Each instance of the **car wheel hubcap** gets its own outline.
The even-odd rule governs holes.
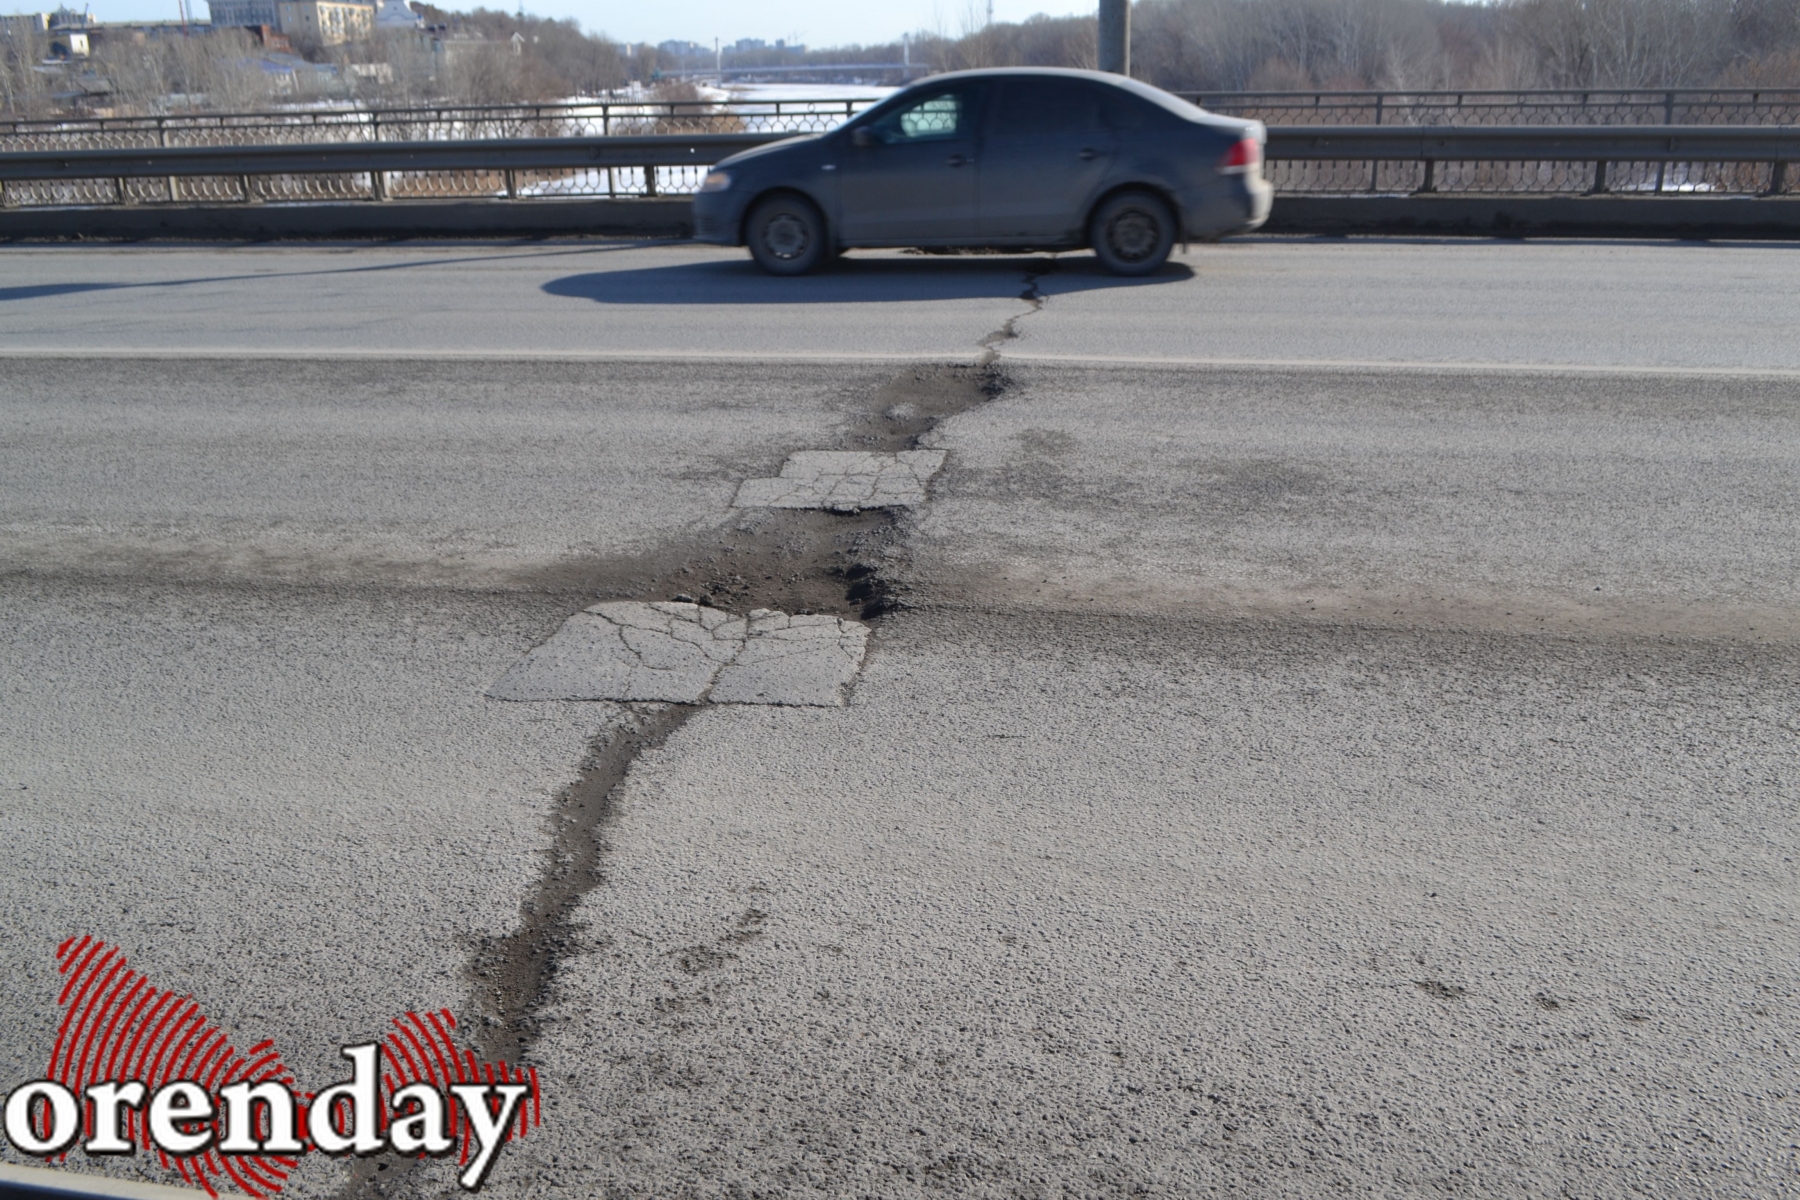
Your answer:
[[[808,232],[803,221],[793,214],[781,213],[773,217],[766,225],[763,238],[765,246],[775,257],[785,260],[797,259],[806,251],[809,241]]]
[[[1161,228],[1154,217],[1140,210],[1128,210],[1118,215],[1111,223],[1108,232],[1108,241],[1111,249],[1120,259],[1131,262],[1143,261],[1151,256],[1160,241]]]

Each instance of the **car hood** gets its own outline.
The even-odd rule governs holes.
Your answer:
[[[734,166],[740,166],[754,160],[780,154],[806,144],[815,143],[824,135],[818,134],[808,134],[785,139],[739,152],[721,160],[716,166],[722,169],[728,169]]]

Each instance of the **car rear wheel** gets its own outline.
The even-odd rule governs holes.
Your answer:
[[[1132,276],[1150,274],[1164,263],[1172,250],[1176,234],[1176,220],[1168,205],[1152,193],[1132,191],[1110,197],[1097,208],[1090,223],[1090,242],[1101,264],[1113,274]]]
[[[753,258],[764,271],[775,275],[792,276],[809,272],[831,257],[823,216],[809,200],[797,195],[777,195],[760,201],[752,210],[746,225],[746,238]]]

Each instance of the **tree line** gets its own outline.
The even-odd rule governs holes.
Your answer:
[[[1503,0],[1479,5],[1426,0],[1136,0],[1132,18],[1133,75],[1178,91],[1734,87],[1800,87],[1800,0]],[[692,96],[693,88],[659,80],[663,72],[692,63],[665,60],[654,47],[621,45],[576,23],[482,8],[459,12],[424,5],[428,33],[405,31],[337,47],[298,46],[306,59],[331,69],[273,75],[259,58],[260,46],[243,30],[138,43],[100,38],[86,74],[104,79],[108,94],[88,101],[122,112],[247,108],[316,97],[384,104],[534,102],[648,88],[660,96]],[[972,8],[957,28],[922,31],[902,44],[790,49],[783,60],[792,64],[914,61],[942,71],[990,66],[1094,66],[1096,22],[1087,16],[986,24]],[[0,35],[0,109],[18,116],[54,110],[81,88],[75,66],[59,75],[41,68],[48,49],[41,34],[14,22]]]
[[[1132,74],[1156,85],[1176,91],[1738,87],[1800,87],[1800,0],[1502,0],[1487,4],[1418,0],[1137,0],[1132,13]],[[945,68],[1023,65],[1093,66],[1096,28],[1089,18],[1041,18],[925,37],[913,45]]]

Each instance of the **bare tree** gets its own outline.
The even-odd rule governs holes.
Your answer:
[[[49,90],[47,77],[35,68],[48,53],[48,40],[44,33],[22,21],[13,21],[0,28],[0,111],[12,116],[25,117],[43,115],[49,107]]]
[[[1166,88],[1186,91],[1489,88],[1613,88],[1724,84],[1800,87],[1800,0],[1499,0],[1489,5],[1430,0],[1137,0],[1133,17],[1133,73]],[[329,95],[372,105],[493,104],[594,96],[653,79],[672,65],[652,46],[623,47],[568,22],[485,8],[459,13],[422,5],[433,34],[399,31],[353,45],[300,47],[310,60],[336,70],[299,71],[284,84],[284,94],[301,101]],[[177,107],[242,108],[266,105],[275,89],[244,32],[224,29],[210,36],[100,45],[95,67],[111,79],[120,108],[142,112]],[[984,0],[946,0],[955,33],[942,28],[911,39],[912,60],[946,70],[988,66],[1094,66],[1097,29],[1092,16],[989,23]],[[0,104],[9,113],[49,110],[48,78],[37,67],[47,48],[24,21],[0,45]],[[901,57],[901,45],[770,49],[781,61],[890,63]]]
[[[1733,59],[1732,14],[1728,0],[1502,0],[1511,31],[1534,52],[1544,84],[1557,87],[1666,87],[1705,83],[1718,77]]]
[[[177,36],[140,42],[102,42],[95,54],[95,64],[111,83],[114,106],[141,114],[177,109],[243,110],[265,106],[273,90],[272,81],[254,57],[255,45],[246,31],[227,28],[205,36]]]

